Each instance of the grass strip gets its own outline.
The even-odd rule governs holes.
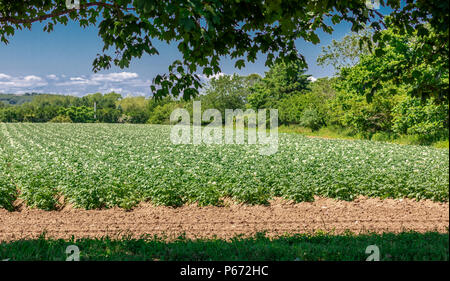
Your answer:
[[[39,239],[14,241],[0,243],[0,260],[21,261],[34,261],[38,260],[53,261],[64,261],[68,256],[66,250],[68,246],[73,245],[78,246],[80,253],[80,260],[85,261],[250,261],[354,261],[365,261],[370,254],[366,254],[367,246],[376,245],[379,249],[381,261],[425,261],[432,260],[449,261],[449,234],[433,232],[424,233],[410,232],[396,233],[354,235],[350,233],[343,235],[334,235],[323,233],[282,236],[274,238],[269,238],[263,233],[259,233],[253,237],[245,238],[239,236],[229,240],[215,239],[201,239],[193,240],[182,237],[171,241],[161,237],[145,237],[138,239],[124,237],[119,240],[105,237],[101,239],[82,239],[60,240],[46,239],[44,234]]]

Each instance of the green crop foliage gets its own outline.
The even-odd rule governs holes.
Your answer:
[[[267,204],[273,197],[282,197],[296,202],[313,201],[315,195],[350,201],[361,195],[371,197],[429,199],[442,202],[449,202],[449,150],[430,147],[393,144],[360,140],[338,140],[311,138],[296,134],[279,134],[279,147],[277,153],[267,156],[259,154],[259,145],[173,145],[170,140],[170,126],[159,125],[50,123],[44,124],[23,123],[19,124],[0,123],[0,208],[12,209],[12,204],[17,197],[24,200],[27,205],[47,210],[57,209],[61,204],[70,203],[79,208],[92,209],[110,208],[116,206],[129,209],[146,200],[157,205],[180,206],[186,203],[197,203],[202,206],[209,205],[223,205],[223,199],[227,197],[248,204]]]
[[[17,196],[17,192],[14,185],[13,185],[8,177],[1,173],[0,174],[0,208],[3,208],[8,210],[12,210],[14,209],[13,204]]]

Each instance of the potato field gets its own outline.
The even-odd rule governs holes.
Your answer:
[[[26,206],[46,210],[55,210],[67,204],[84,209],[100,209],[116,207],[130,209],[143,202],[167,206],[181,206],[187,203],[196,203],[201,206],[211,205],[221,206],[226,198],[242,203],[254,205],[267,204],[270,199],[280,197],[298,202],[313,201],[315,196],[327,197],[350,201],[361,195],[367,197],[429,199],[442,202],[449,202],[449,151],[446,149],[355,140],[335,140],[319,138],[311,138],[296,134],[279,134],[279,151],[272,155],[259,155],[257,145],[242,144],[224,145],[198,145],[184,144],[174,145],[170,140],[170,126],[158,125],[92,124],[14,124],[0,123],[0,207],[12,211],[17,200],[22,200]]]

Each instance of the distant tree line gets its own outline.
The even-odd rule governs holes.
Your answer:
[[[142,97],[129,97],[123,98],[120,94],[112,92],[104,95],[100,93],[91,94],[81,97],[59,95],[45,94],[34,95],[31,101],[18,105],[5,104],[3,101],[0,106],[0,122],[65,122],[88,123],[96,122],[115,123],[146,123],[149,117],[149,99]],[[97,109],[94,112],[94,103]]]
[[[26,93],[24,94],[19,95],[9,94],[0,94],[0,107],[4,106],[5,104],[8,105],[19,105],[33,100],[34,96],[39,95],[39,93]]]

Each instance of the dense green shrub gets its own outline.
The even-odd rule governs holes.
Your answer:
[[[394,109],[393,127],[394,132],[401,134],[416,135],[419,143],[428,143],[445,139],[448,139],[448,112],[449,108],[448,104],[435,104],[432,98],[424,102],[418,98],[411,97],[408,97]]]
[[[90,123],[95,121],[94,116],[94,109],[89,107],[83,106],[79,107],[71,106],[73,107],[65,108],[61,108],[59,112],[59,115],[63,115],[67,116],[75,123]]]
[[[69,116],[65,115],[59,115],[55,117],[48,122],[55,123],[72,123],[72,121]]]
[[[113,108],[105,108],[101,109],[98,109],[96,113],[98,121],[106,123],[117,123],[121,115],[122,114],[120,110]]]
[[[149,100],[142,96],[136,97],[128,97],[121,99],[116,102],[117,109],[121,111],[126,117],[119,119],[123,122],[138,124],[138,123],[142,124],[147,122],[150,116],[149,107]]]
[[[175,110],[179,106],[177,103],[173,102],[169,103],[167,103],[162,105],[158,105],[153,109],[147,122],[147,123],[154,124],[170,124],[170,116],[174,109]]]
[[[302,68],[302,64],[299,60],[290,64],[282,63],[275,64],[269,71],[265,73],[265,76],[262,80],[250,87],[250,93],[248,96],[248,104],[254,109],[273,108],[277,108],[280,101],[287,98],[300,94],[309,89],[310,80],[308,80],[309,75],[305,75],[306,70]]]
[[[150,113],[148,111],[144,110],[133,110],[126,113],[126,114],[128,117],[129,123],[138,124],[143,124],[147,122],[149,118]]]
[[[319,114],[316,109],[309,109],[309,108],[304,110],[301,116],[300,123],[303,126],[309,128],[313,131],[320,129],[320,127],[324,124],[323,119]]]
[[[373,135],[372,134],[371,140],[378,141],[389,141],[393,139],[393,135],[389,133],[385,132],[378,132]]]

